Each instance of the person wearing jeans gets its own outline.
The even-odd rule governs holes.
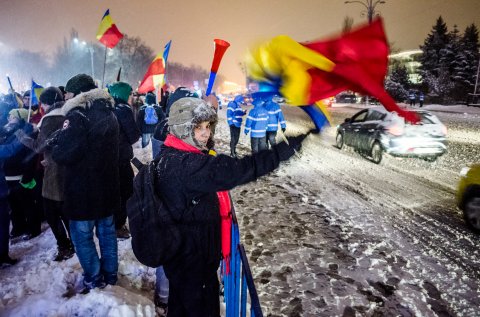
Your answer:
[[[101,89],[93,89],[86,92],[80,93],[65,102],[62,111],[65,115],[65,120],[62,129],[57,131],[47,142],[52,148],[52,158],[56,163],[65,167],[64,206],[70,222],[71,236],[75,251],[84,272],[84,281],[85,291],[95,287],[101,287],[106,284],[115,284],[118,266],[117,242],[115,230],[114,216],[121,205],[120,196],[119,153],[120,133],[118,120],[114,113],[115,105],[113,98],[105,91]],[[65,90],[77,93],[87,75],[73,77],[67,83]],[[94,229],[99,240],[100,256],[98,254],[93,239]]]
[[[164,310],[165,310],[168,305],[169,291],[169,281],[167,277],[166,276],[163,266],[161,266],[156,268],[156,278],[155,291],[154,302],[156,306]]]
[[[84,271],[84,285],[88,288],[103,287],[107,284],[113,285],[117,283],[118,260],[117,240],[113,216],[108,217],[95,220],[83,221],[70,221],[70,231],[77,256]],[[101,256],[100,258],[97,252],[93,236],[93,230],[96,226],[96,234],[99,241]]]

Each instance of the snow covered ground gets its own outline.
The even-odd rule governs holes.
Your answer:
[[[434,163],[413,159],[385,158],[380,165],[375,165],[351,149],[339,150],[334,147],[335,125],[359,110],[345,105],[331,108],[334,124],[321,135],[311,135],[305,141],[301,154],[270,175],[250,184],[237,188],[232,192],[243,242],[247,251],[265,316],[477,316],[480,305],[480,257],[478,248],[480,237],[466,230],[460,212],[455,208],[454,194],[460,168],[480,159],[480,109],[461,106],[425,106],[434,112],[448,127],[449,152]],[[154,272],[136,261],[130,248],[130,240],[119,241],[119,284],[100,290],[94,290],[86,295],[75,294],[81,283],[81,269],[76,257],[60,263],[52,261],[56,251],[55,240],[47,225],[40,236],[29,241],[13,241],[11,255],[21,260],[17,265],[0,270],[0,316],[154,316],[153,294]],[[283,108],[288,122],[287,135],[309,130],[312,125],[300,109]],[[221,120],[216,134],[219,152],[228,153],[229,133],[225,121]],[[249,153],[249,140],[242,133],[238,152],[243,155]],[[147,160],[149,152],[136,148],[135,152],[143,161]],[[226,117],[224,108],[220,113],[221,118]]]

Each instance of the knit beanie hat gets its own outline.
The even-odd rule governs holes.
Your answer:
[[[153,105],[156,104],[156,96],[152,93],[147,93],[145,97],[145,104],[149,105]]]
[[[51,106],[55,104],[57,102],[63,101],[64,97],[60,89],[56,87],[52,86],[45,88],[42,92],[40,96],[40,102],[47,105]]]
[[[168,117],[170,110],[171,106],[178,100],[182,98],[188,97],[192,97],[199,98],[199,96],[194,92],[185,87],[178,87],[173,93],[169,95],[167,102],[166,109],[166,114]]]
[[[23,120],[26,121],[28,117],[29,110],[28,110],[24,108],[16,108],[11,110],[10,109],[9,116],[17,117],[19,120]]]
[[[65,91],[73,93],[75,96],[81,93],[82,92],[86,92],[95,88],[96,88],[95,82],[91,76],[84,74],[78,74],[69,79],[65,87]]]
[[[196,125],[202,122],[209,121],[213,126],[217,121],[217,114],[214,108],[204,100],[198,98],[186,97],[178,100],[171,105],[170,114],[168,118],[168,124],[170,133],[187,143],[201,150],[206,150],[206,144],[200,144],[194,137],[194,132],[193,130]]]
[[[112,97],[121,101],[127,103],[130,95],[132,91],[132,87],[127,83],[123,82],[117,82],[109,86],[109,92]]]

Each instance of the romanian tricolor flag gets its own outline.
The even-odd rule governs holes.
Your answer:
[[[121,39],[123,38],[123,34],[119,31],[112,19],[109,13],[109,9],[107,9],[102,19],[97,32],[96,38],[104,45],[109,48],[114,48]]]
[[[165,63],[162,54],[158,54],[154,59],[150,65],[138,89],[138,93],[146,93],[156,89],[156,87],[160,87],[164,85],[165,67]]]
[[[32,82],[30,94],[30,101],[32,105],[36,105],[39,104],[40,96],[40,95],[44,89],[44,87],[40,85],[38,85],[32,78]],[[26,104],[25,106],[27,106]]]
[[[278,36],[251,51],[246,63],[248,72],[250,77],[268,87],[273,93],[278,92],[286,98],[293,105],[304,106],[303,108],[312,118],[316,126],[320,129],[328,120],[328,115],[325,107],[321,104],[321,100],[335,95],[345,90],[350,90],[376,97],[387,110],[396,112],[413,123],[418,120],[415,114],[401,109],[384,89],[383,82],[387,72],[389,50],[381,18],[372,23],[333,39],[304,43],[299,43],[286,36]]]

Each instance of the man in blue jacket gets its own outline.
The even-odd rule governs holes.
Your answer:
[[[267,148],[271,147],[276,144],[276,137],[279,123],[281,127],[283,133],[286,129],[286,122],[282,111],[280,107],[277,103],[273,101],[271,97],[265,102],[265,108],[268,112],[269,117],[268,122],[266,134]]]
[[[0,145],[0,267],[16,264],[17,260],[9,257],[9,235],[10,215],[9,217],[10,210],[7,197],[8,193],[8,188],[4,172],[4,160],[16,154],[23,146],[18,140],[18,138],[15,138],[8,143]],[[24,132],[31,133],[34,128],[28,123],[22,128]]]
[[[252,104],[254,105],[254,108],[249,111],[246,121],[244,133],[247,135],[250,133],[252,154],[267,149],[266,136],[266,131],[269,117],[268,112],[264,107],[264,101],[259,98],[253,100]]]
[[[231,139],[230,141],[231,157],[237,158],[236,147],[238,143],[239,139],[242,122],[242,119],[246,112],[241,108],[241,104],[244,103],[244,99],[242,95],[237,95],[233,101],[229,102],[227,110],[227,121],[230,128]]]

